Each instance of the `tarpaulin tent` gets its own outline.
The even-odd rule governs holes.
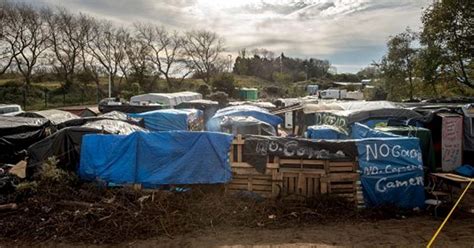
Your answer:
[[[232,106],[224,108],[216,112],[216,114],[207,122],[206,127],[207,125],[207,130],[212,131],[219,131],[220,124],[224,116],[250,116],[255,118],[263,122],[265,122],[275,127],[282,123],[283,121],[281,118],[268,112],[268,110],[254,106],[246,105],[240,105],[238,106]]]
[[[310,115],[306,115],[305,122],[308,125],[333,125],[343,129],[349,132],[351,124],[358,122],[362,123],[367,122],[371,120],[377,120],[377,122],[383,121],[387,122],[391,119],[405,120],[416,119],[423,119],[422,115],[412,110],[400,108],[380,108],[378,109],[373,109],[365,110],[367,109],[351,110],[334,111],[324,112],[318,112]],[[372,123],[373,127],[376,123]]]
[[[98,133],[113,134],[129,134],[136,131],[146,132],[143,128],[118,120],[99,120],[94,122],[90,122],[83,126],[64,128],[50,136],[38,142],[31,145],[28,149],[28,175],[31,176],[35,169],[43,163],[47,158],[54,156],[58,159],[58,166],[65,169],[75,170],[80,156],[80,149],[82,141],[82,137],[86,134]]]
[[[52,110],[46,110],[30,112],[24,112],[16,116],[29,117],[40,118],[44,118],[50,121],[52,125],[56,126],[60,124],[70,120],[79,119],[80,117],[76,115],[66,111],[54,109],[50,109]]]
[[[162,110],[158,110],[147,112],[141,113],[129,114],[129,117],[138,118],[143,118],[145,123],[146,128],[152,131],[161,131],[184,130],[202,130],[203,124],[202,110],[192,109],[164,109]]]
[[[136,125],[142,127],[144,127],[144,122],[142,118],[132,118],[128,117],[125,113],[117,111],[113,111],[98,116],[92,117],[85,117],[74,119],[69,120],[59,124],[57,126],[59,129],[67,127],[76,126],[81,126],[87,124],[85,123],[94,122],[100,120],[118,120],[126,122],[130,124]]]
[[[170,132],[153,132],[149,133],[137,132],[127,136],[121,135],[85,135],[81,151],[81,161],[79,171],[81,178],[88,180],[94,180],[98,179],[117,184],[126,184],[139,183],[146,187],[151,186],[171,184],[202,184],[225,183],[231,181],[232,173],[229,162],[229,153],[232,140],[232,136],[227,134],[207,132],[168,131]]]
[[[185,92],[167,93],[149,93],[130,97],[130,101],[131,105],[141,105],[154,104],[156,103],[161,105],[165,105],[173,107],[183,102],[193,100],[202,99],[202,94],[194,92],[184,91]]]
[[[177,109],[198,109],[202,111],[203,111],[203,115],[204,123],[205,123],[216,113],[219,108],[219,103],[216,101],[207,100],[203,99],[197,99],[199,100],[194,100],[183,102],[174,107]]]
[[[343,130],[335,126],[325,125],[315,125],[308,127],[306,134],[308,139],[328,139],[326,140],[335,139],[347,139],[348,137]]]
[[[261,135],[276,136],[276,131],[274,127],[267,123],[260,121],[254,117],[248,116],[247,117],[241,116],[224,116],[220,124],[221,129],[218,131],[229,133],[234,135],[241,134],[250,134]]]
[[[22,154],[22,150],[26,149],[30,145],[46,137],[50,132],[49,130],[51,122],[44,118],[11,117],[0,116],[0,163],[15,163],[24,158],[24,154]]]

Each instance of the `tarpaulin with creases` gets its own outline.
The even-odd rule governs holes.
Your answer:
[[[402,208],[410,208],[423,207],[425,199],[424,190],[424,178],[422,156],[418,138],[410,138],[406,137],[392,138],[385,137],[383,138],[372,138],[359,140],[356,142],[359,155],[359,164],[361,176],[361,181],[364,195],[365,203],[370,207],[386,205],[393,205]]]
[[[178,184],[206,184],[225,183],[230,181],[232,174],[229,162],[229,152],[233,136],[221,133],[203,132],[171,131],[169,132],[154,132],[150,133],[136,132],[130,135],[87,135],[83,138],[79,171],[81,178],[88,180],[98,179],[118,184],[124,184],[139,183],[146,187],[155,185]]]

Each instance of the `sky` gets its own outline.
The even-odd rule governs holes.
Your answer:
[[[356,72],[375,61],[379,61],[386,51],[386,43],[390,36],[404,31],[408,26],[415,31],[420,29],[422,12],[433,0],[17,0],[41,6],[45,5],[62,7],[74,12],[82,12],[97,17],[111,20],[119,25],[130,25],[136,22],[146,22],[155,23],[175,30],[184,31],[194,29],[204,29],[216,32],[225,39],[226,53],[236,56],[238,51],[242,49],[264,48],[272,51],[277,55],[282,52],[290,57],[328,59],[337,69],[337,73]]]

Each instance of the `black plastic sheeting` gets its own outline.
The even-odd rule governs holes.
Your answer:
[[[239,134],[246,135],[252,134],[257,135],[276,136],[276,131],[274,127],[267,123],[250,116],[245,117],[243,116],[225,116],[220,123],[221,131],[235,135]]]
[[[121,134],[126,135],[136,131],[147,131],[139,126],[134,125],[118,120],[99,120],[94,122],[90,122],[83,126],[79,127],[68,127],[60,130],[54,134],[32,145],[28,149],[28,161],[27,176],[30,177],[42,163],[54,155],[58,161],[58,167],[68,170],[75,171],[80,157],[80,150],[82,142],[82,137],[87,134],[101,133],[108,134]]]
[[[245,147],[243,153],[243,159],[256,168],[260,173],[264,173],[268,155],[274,155],[283,158],[316,159],[345,160],[349,160],[353,161],[358,155],[357,148],[354,140],[317,140],[319,141],[297,138],[288,138],[265,136],[249,135],[245,137]]]
[[[163,109],[164,107],[160,105],[145,105],[147,106],[135,105],[124,104],[122,105],[111,105],[99,104],[98,108],[101,113],[107,113],[115,111],[126,113],[139,113],[151,111],[156,110]]]
[[[28,146],[44,138],[51,132],[49,130],[51,122],[46,119],[42,118],[12,117],[0,116],[0,163],[16,163],[25,157],[24,149],[28,148]]]
[[[16,116],[29,117],[40,118],[44,118],[50,121],[52,125],[56,126],[67,121],[73,120],[75,119],[79,119],[80,117],[76,115],[69,112],[55,109],[50,109],[52,110],[47,110],[31,112],[25,112],[18,115]]]

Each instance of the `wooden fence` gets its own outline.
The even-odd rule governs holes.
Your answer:
[[[335,195],[346,199],[358,205],[362,205],[363,201],[359,178],[357,161],[339,161],[308,159],[296,159],[280,158],[276,156],[268,156],[265,173],[260,173],[252,166],[245,161],[243,157],[243,152],[245,141],[239,134],[233,141],[230,155],[230,159],[233,175],[233,179],[226,187],[227,191],[231,192],[244,191],[251,191],[268,198],[275,197],[300,198],[316,196],[324,194]]]

